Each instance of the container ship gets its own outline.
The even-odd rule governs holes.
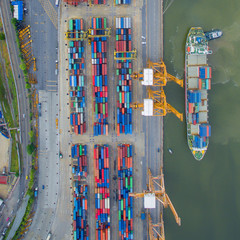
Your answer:
[[[208,121],[208,92],[211,88],[211,69],[207,63],[207,55],[213,53],[208,47],[208,42],[202,28],[200,27],[192,27],[189,32],[187,38],[186,42],[185,63],[185,109],[186,113],[187,133],[187,138],[189,147],[193,155],[196,160],[202,160],[207,150],[209,142],[209,138],[211,135],[211,127]]]

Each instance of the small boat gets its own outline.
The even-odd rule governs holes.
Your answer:
[[[168,148],[169,153],[172,154],[173,154],[173,152],[171,148]]]
[[[204,33],[206,37],[207,41],[213,40],[219,38],[223,35],[223,32],[221,30],[217,29],[213,30],[205,32]]]

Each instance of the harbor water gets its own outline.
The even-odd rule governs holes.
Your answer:
[[[173,2],[164,14],[164,60],[170,73],[180,78],[184,78],[184,65],[185,43],[188,32],[191,26],[201,26],[206,31],[216,28],[223,30],[223,37],[219,39],[209,42],[209,47],[213,50],[213,54],[208,57],[208,62],[212,69],[212,87],[209,93],[209,121],[212,127],[212,134],[207,152],[203,160],[199,162],[194,159],[187,145],[185,118],[183,124],[172,113],[164,118],[164,166],[166,190],[182,220],[182,226],[178,227],[169,208],[164,213],[166,240],[231,240],[240,239],[240,136],[240,28],[240,1],[234,0],[225,1],[221,0],[204,0],[198,1],[186,0],[164,1],[165,9],[167,3]],[[168,102],[185,115],[184,102],[184,90],[174,83],[168,83],[166,93]],[[173,154],[168,153],[168,148],[172,148]]]

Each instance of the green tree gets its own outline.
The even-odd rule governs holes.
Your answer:
[[[21,70],[25,71],[26,69],[27,68],[25,63],[23,61],[19,66]]]
[[[28,144],[27,147],[27,153],[30,155],[32,155],[35,150],[36,147],[35,146],[32,142],[31,144]]]
[[[34,131],[31,130],[28,134],[29,134],[31,143],[34,143],[35,137]]]
[[[31,84],[27,82],[26,85],[26,89],[30,89],[31,88]]]
[[[0,34],[0,40],[5,40],[5,35],[2,31]]]
[[[12,25],[14,25],[15,26],[17,22],[17,19],[16,18],[12,18],[11,21]]]

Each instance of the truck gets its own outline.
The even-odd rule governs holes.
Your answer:
[[[34,191],[34,197],[36,198],[38,195],[38,188],[36,187]]]
[[[50,240],[52,235],[53,234],[49,233],[46,239],[46,240]]]

